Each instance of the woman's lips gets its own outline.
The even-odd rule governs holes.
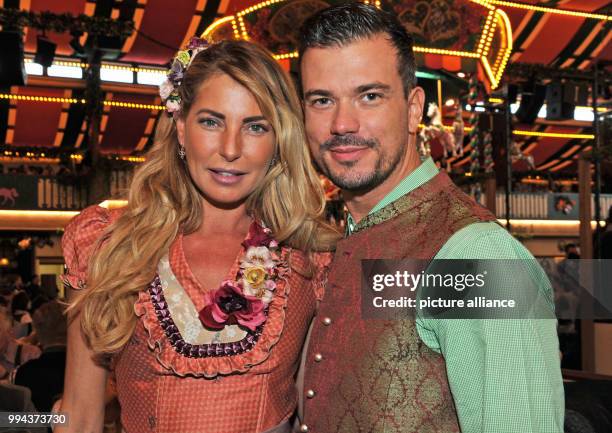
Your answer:
[[[337,161],[340,162],[352,161],[357,160],[370,148],[366,147],[346,146],[340,146],[330,149],[331,156]]]
[[[239,171],[233,170],[213,169],[209,169],[211,176],[214,180],[220,184],[225,185],[232,185],[238,183],[245,174],[245,173]]]

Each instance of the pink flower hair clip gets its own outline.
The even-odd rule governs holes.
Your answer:
[[[166,107],[169,116],[173,116],[176,112],[180,111],[181,105],[181,100],[178,91],[183,79],[185,72],[197,54],[209,47],[210,43],[205,39],[197,37],[192,37],[184,50],[179,51],[173,59],[171,67],[168,72],[166,80],[159,86],[159,93],[163,102]]]

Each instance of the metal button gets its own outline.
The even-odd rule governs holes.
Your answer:
[[[332,319],[328,317],[325,317],[323,320],[323,324],[327,326],[328,326],[332,323]]]
[[[305,424],[301,424],[300,427],[300,432],[304,432],[304,433],[309,431],[309,427]]]
[[[306,396],[309,398],[313,398],[315,395],[315,391],[311,389],[307,391]]]
[[[323,360],[323,358],[322,354],[318,353],[316,354],[315,354],[314,358],[315,362],[319,362]]]

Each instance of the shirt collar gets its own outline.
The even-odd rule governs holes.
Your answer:
[[[437,175],[439,170],[431,157],[428,157],[412,172],[407,176],[374,207],[370,210],[369,215],[381,209],[424,184]],[[346,232],[346,236],[352,234],[356,223],[349,212],[347,217]]]

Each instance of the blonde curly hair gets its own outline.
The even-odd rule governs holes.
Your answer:
[[[71,314],[81,313],[81,327],[88,345],[95,354],[108,354],[120,350],[129,339],[137,321],[133,308],[139,292],[153,280],[159,260],[167,251],[180,230],[187,234],[195,231],[202,223],[202,198],[190,179],[185,165],[178,156],[177,130],[174,120],[162,113],[156,130],[154,143],[144,162],[136,171],[129,191],[127,207],[121,216],[107,228],[101,244],[90,260],[87,279],[88,289],[68,308]],[[196,56],[186,71],[180,88],[181,112],[174,114],[185,118],[202,83],[214,74],[227,74],[252,92],[266,118],[275,130],[277,160],[247,201],[248,213],[266,223],[280,243],[307,252],[333,250],[339,233],[323,220],[325,201],[320,182],[311,162],[302,121],[301,105],[291,80],[266,50],[252,43],[241,41],[224,41],[213,45]]]

